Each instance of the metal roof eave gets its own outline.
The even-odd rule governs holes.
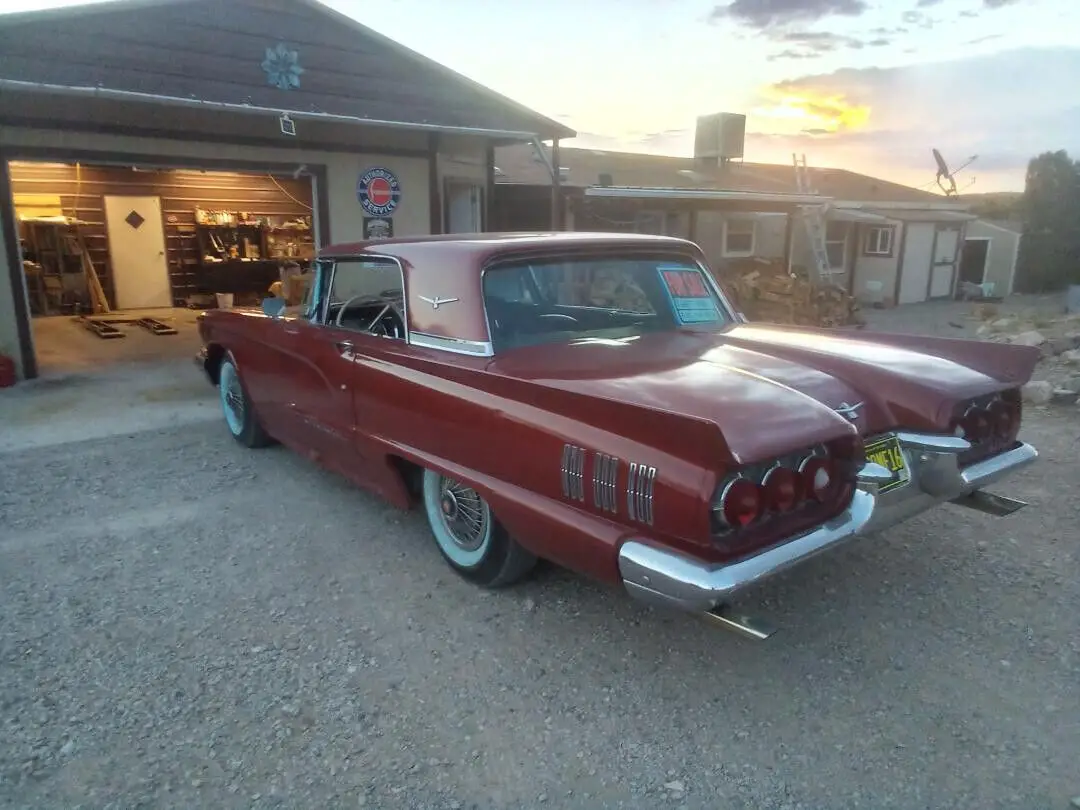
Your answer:
[[[831,198],[819,195],[815,195],[728,190],[600,186],[591,186],[584,189],[584,196],[589,197],[628,199],[740,201],[767,203],[785,203],[795,205],[822,205],[830,202]]]
[[[84,98],[98,98],[201,109],[274,116],[279,117],[284,114],[296,120],[315,120],[383,128],[390,128],[506,139],[516,142],[529,142],[544,136],[540,133],[373,119],[356,116],[261,106],[248,104],[179,97],[110,88],[61,85],[0,78],[0,89],[18,92],[35,93]]]

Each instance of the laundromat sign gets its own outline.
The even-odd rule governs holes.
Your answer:
[[[376,167],[365,170],[359,177],[357,187],[357,197],[364,211],[373,217],[386,217],[391,215],[397,207],[401,197],[401,190],[398,180],[394,174],[385,168]]]

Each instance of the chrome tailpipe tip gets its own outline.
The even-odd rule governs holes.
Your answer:
[[[1028,505],[1026,502],[1004,496],[998,495],[981,490],[977,490],[954,500],[950,503],[997,517],[1005,517],[1013,514]]]
[[[764,641],[774,634],[778,629],[768,623],[751,616],[736,613],[725,605],[720,605],[701,615],[707,622],[755,641]]]

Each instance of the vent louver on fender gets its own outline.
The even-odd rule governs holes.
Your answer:
[[[619,466],[620,462],[618,458],[602,453],[595,453],[593,465],[593,485],[594,503],[597,508],[607,512],[617,513],[617,483]]]
[[[584,502],[584,472],[585,452],[584,448],[569,444],[565,444],[563,450],[561,468],[562,490],[564,497]]]
[[[630,519],[639,521],[651,525],[653,521],[653,502],[654,484],[657,473],[657,468],[631,462],[629,469],[627,488],[627,506]]]

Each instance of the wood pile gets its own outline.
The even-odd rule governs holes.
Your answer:
[[[798,267],[789,275],[785,261],[753,258],[748,260],[732,262],[718,272],[720,282],[734,299],[742,312],[752,321],[823,327],[862,326],[865,322],[860,315],[858,302],[839,286],[814,285]]]

